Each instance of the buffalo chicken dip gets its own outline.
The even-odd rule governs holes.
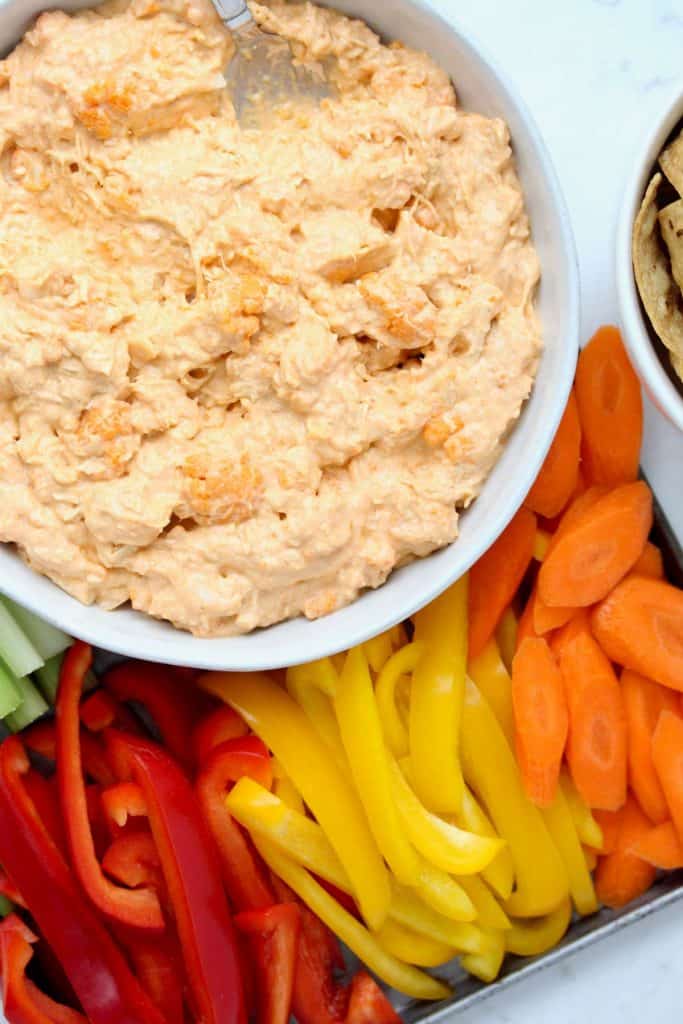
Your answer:
[[[316,63],[335,90],[319,107],[291,103],[248,130],[238,125],[223,76],[234,47],[208,0],[118,0],[76,15],[44,13],[0,68],[0,540],[13,543],[32,567],[84,602],[114,608],[125,603],[203,636],[236,634],[298,615],[321,617],[383,582],[394,568],[446,545],[457,537],[459,512],[476,498],[532,386],[542,341],[533,305],[539,270],[504,122],[460,110],[447,75],[426,56],[396,44],[384,45],[366,25],[309,3],[251,3],[261,28],[289,39],[297,59]]]

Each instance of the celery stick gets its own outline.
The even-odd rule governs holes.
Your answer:
[[[30,679],[25,676],[16,680],[16,685],[20,692],[22,700],[20,706],[3,720],[5,724],[12,732],[18,732],[25,728],[37,719],[41,717],[49,711],[49,707],[42,695]]]
[[[6,606],[15,620],[42,658],[47,660],[58,654],[62,653],[71,643],[71,638],[60,630],[46,622],[28,610],[16,604],[7,598],[2,598],[3,602]]]
[[[13,910],[13,905],[9,900],[4,894],[0,894],[0,918],[4,918],[8,916]]]
[[[8,715],[16,711],[22,701],[22,697],[15,680],[12,674],[0,663],[0,719],[4,719]]]
[[[44,664],[44,660],[30,642],[4,604],[0,601],[0,655],[14,674],[18,677],[26,676]]]
[[[61,666],[63,659],[63,654],[59,654],[47,660],[45,664],[34,673],[35,677],[42,692],[49,704],[54,705],[56,700],[57,691]]]

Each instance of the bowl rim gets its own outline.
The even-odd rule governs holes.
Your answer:
[[[661,149],[677,123],[683,119],[683,84],[678,82],[658,119],[640,136],[635,151],[639,156],[633,161],[627,176],[617,223],[615,253],[617,294],[620,324],[626,345],[645,388],[657,407],[679,430],[683,431],[683,398],[667,374],[652,343],[634,274],[632,259],[632,239],[633,227],[649,181],[653,173]]]
[[[355,601],[329,616],[308,623],[296,618],[236,637],[200,638],[140,612],[124,609],[111,613],[96,605],[87,607],[62,590],[58,602],[54,601],[56,584],[32,570],[20,559],[18,566],[27,583],[7,588],[5,579],[0,579],[0,590],[53,624],[102,649],[128,657],[206,669],[230,671],[259,671],[312,661],[359,644],[413,615],[455,582],[468,567],[435,567],[427,584],[422,581],[417,596],[407,583],[395,591],[391,614],[358,616],[353,625],[344,624],[341,642],[335,640],[334,618],[364,599],[370,606],[400,569],[394,571],[380,587],[364,592]],[[445,17],[424,0],[403,0],[432,23],[434,31],[457,37],[458,46],[483,68],[496,93],[505,97],[517,120],[523,123],[527,139],[526,151],[537,164],[546,197],[547,209],[552,209],[557,228],[552,244],[560,252],[563,272],[563,322],[559,329],[558,364],[552,383],[552,407],[544,413],[543,439],[534,438],[533,456],[524,462],[506,489],[502,510],[491,513],[488,535],[468,544],[467,566],[471,566],[499,536],[522,505],[550,447],[571,390],[579,345],[580,313],[579,269],[574,235],[568,209],[552,159],[540,131],[520,93],[474,35],[460,27],[457,17]],[[295,622],[306,630],[305,642],[289,644],[287,653],[278,651],[276,631],[288,628]],[[127,616],[144,617],[150,629],[144,637],[126,628]],[[436,560],[457,545],[457,541],[428,556],[426,560]],[[259,645],[258,635],[273,632],[277,643]],[[412,565],[423,563],[426,559],[417,559]]]

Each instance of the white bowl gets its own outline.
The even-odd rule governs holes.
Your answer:
[[[618,220],[616,246],[616,281],[622,332],[632,360],[646,390],[656,406],[679,430],[683,431],[683,387],[676,386],[664,362],[668,357],[663,346],[654,342],[654,334],[640,300],[632,265],[632,237],[633,227],[648,184],[655,172],[658,158],[674,128],[683,118],[683,89],[679,83],[674,94],[658,119],[650,126],[647,134],[639,143],[633,169],[629,176]]]
[[[462,517],[460,537],[446,549],[395,571],[381,588],[365,593],[352,604],[313,623],[300,618],[235,638],[198,639],[129,608],[108,612],[96,607],[86,607],[28,568],[10,547],[0,547],[0,590],[70,633],[111,651],[146,659],[205,668],[255,670],[309,661],[357,644],[408,617],[462,575],[496,539],[522,503],[544,459],[564,408],[572,382],[578,348],[579,310],[578,274],[572,231],[559,185],[541,136],[515,90],[469,38],[418,0],[335,0],[330,6],[366,20],[387,39],[398,38],[407,45],[426,51],[453,77],[461,106],[505,119],[509,126],[543,274],[538,304],[546,343],[534,391],[479,498]],[[9,49],[41,5],[35,0],[0,0],[0,51]],[[72,9],[88,5],[64,0],[63,6]]]

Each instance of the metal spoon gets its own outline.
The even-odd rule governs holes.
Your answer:
[[[280,37],[263,31],[258,27],[245,0],[212,0],[220,18],[232,34],[236,51],[225,73],[238,120],[245,127],[261,121],[265,112],[290,101],[316,103],[332,94],[331,88],[325,77],[295,62],[288,42]]]

